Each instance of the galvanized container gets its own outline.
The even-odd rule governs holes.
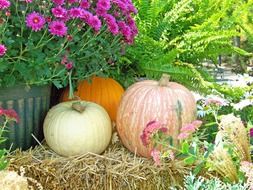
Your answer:
[[[7,141],[0,145],[0,147],[4,147],[8,149],[11,147],[12,150],[19,148],[25,150],[37,144],[35,138],[31,135],[33,134],[40,142],[43,138],[43,121],[47,112],[49,108],[50,103],[51,85],[46,85],[42,86],[31,86],[28,88],[25,86],[17,86],[4,88],[0,88],[0,107],[7,109],[14,109],[18,114],[20,119],[19,123],[11,123],[7,128],[8,131],[3,134],[9,139]]]

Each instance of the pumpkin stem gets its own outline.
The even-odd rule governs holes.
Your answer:
[[[79,112],[80,113],[84,112],[85,108],[85,106],[80,103],[82,102],[77,101],[79,102],[76,102],[72,103],[72,109],[73,109]]]
[[[162,76],[160,80],[159,81],[159,86],[160,86],[164,87],[168,85],[170,78],[171,77],[167,74],[162,74]]]

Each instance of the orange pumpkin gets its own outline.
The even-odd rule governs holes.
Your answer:
[[[110,78],[94,77],[93,77],[90,84],[87,80],[81,81],[78,85],[77,90],[78,91],[74,92],[74,95],[82,100],[94,102],[104,107],[108,113],[112,121],[116,121],[116,117],[117,111],[121,97],[124,92],[124,90],[122,86],[116,81]],[[62,101],[67,101],[71,100],[68,97],[69,93],[69,89],[65,89],[62,95],[61,100]]]

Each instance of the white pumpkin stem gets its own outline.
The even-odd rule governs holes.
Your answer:
[[[79,112],[80,113],[84,112],[85,108],[85,106],[80,103],[82,102],[75,102],[73,103],[72,104],[72,109],[73,109]]]
[[[170,80],[170,76],[167,74],[162,74],[162,76],[160,80],[159,81],[159,86],[163,86],[161,87],[167,86]]]

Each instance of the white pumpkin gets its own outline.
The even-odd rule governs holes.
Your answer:
[[[100,154],[105,150],[109,143],[111,138],[112,132],[112,126],[110,118],[108,114],[103,107],[91,102],[81,101],[70,101],[61,103],[51,108],[48,113],[44,121],[43,130],[46,141],[50,148],[54,150],[57,153],[64,156],[71,156],[83,154],[89,152]]]

